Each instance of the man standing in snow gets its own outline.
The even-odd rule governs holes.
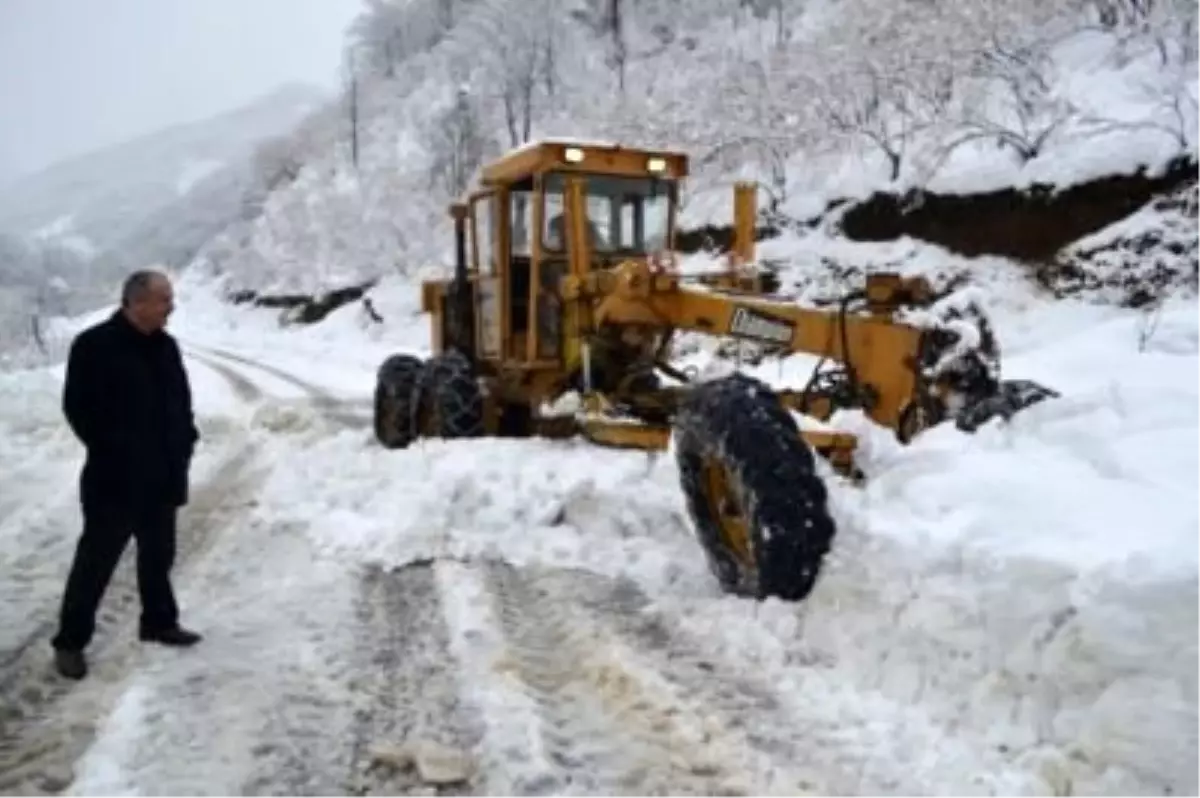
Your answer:
[[[176,341],[164,329],[173,307],[173,290],[167,276],[155,271],[140,271],[129,276],[122,289],[121,308],[104,321],[77,335],[69,352],[63,398],[64,416],[88,452],[79,481],[84,524],[62,600],[59,630],[53,640],[56,668],[63,677],[82,680],[88,671],[83,652],[93,636],[97,608],[130,537],[137,541],[137,576],[141,605],[140,640],[182,647],[194,645],[201,637],[179,626],[177,606],[169,576],[175,558],[177,509],[188,501],[188,469],[199,436],[194,423],[189,382]]]

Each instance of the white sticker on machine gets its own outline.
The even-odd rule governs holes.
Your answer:
[[[793,337],[793,328],[791,324],[765,315],[760,314],[743,307],[739,307],[734,310],[731,323],[730,332],[734,335],[781,344],[789,343]]]

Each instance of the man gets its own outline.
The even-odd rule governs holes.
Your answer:
[[[176,512],[188,499],[188,471],[198,435],[194,422],[190,387],[177,343],[164,329],[173,308],[173,288],[165,275],[150,270],[133,273],[122,287],[121,308],[104,321],[78,334],[69,352],[63,398],[64,416],[88,452],[79,481],[84,524],[62,600],[59,631],[52,641],[58,673],[70,679],[83,679],[88,672],[84,650],[94,634],[96,610],[131,535],[137,542],[137,578],[141,603],[140,640],[182,647],[194,645],[201,637],[179,626],[179,612],[169,578],[176,548]]]
[[[546,248],[556,252],[565,251],[567,238],[565,214],[560,213],[550,219],[545,240]],[[605,252],[610,250],[610,244],[600,233],[598,228],[594,221],[590,218],[586,220],[587,224],[588,242],[593,251]]]

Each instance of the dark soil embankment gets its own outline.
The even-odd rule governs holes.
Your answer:
[[[879,192],[858,203],[841,199],[828,203],[824,216],[840,211],[839,229],[848,239],[858,241],[889,241],[905,236],[932,243],[964,256],[994,255],[1035,262],[1046,262],[1070,244],[1129,215],[1153,200],[1197,182],[1197,162],[1188,156],[1170,161],[1160,173],[1150,177],[1144,168],[1133,174],[1115,175],[1067,187],[1039,183],[1023,190],[1009,189],[973,194],[942,194],[920,190],[901,195]],[[728,251],[733,241],[733,224],[684,230],[677,235],[677,250],[686,253],[701,251]],[[781,223],[761,223],[756,232],[757,241],[779,235]],[[790,222],[798,227],[815,227],[824,217]]]
[[[829,203],[821,216],[803,220],[773,219],[756,230],[758,240],[778,235],[781,227],[810,229],[829,221],[849,240],[867,242],[895,240],[905,236],[940,246],[961,256],[1002,256],[1029,264],[1030,276],[1057,296],[1077,295],[1131,307],[1145,306],[1180,289],[1196,292],[1200,277],[1197,235],[1197,163],[1192,157],[1179,157],[1150,176],[1145,168],[1131,174],[1112,175],[1071,186],[1035,185],[1023,190],[1009,189],[973,194],[941,194],[921,190],[902,195],[879,192],[862,201],[839,200]],[[732,226],[709,226],[681,232],[679,249],[684,252],[729,250],[733,236]],[[844,266],[827,261],[826,266],[836,272]]]
[[[1084,238],[1064,248],[1052,260],[1038,265],[1035,273],[1038,281],[1057,296],[1083,295],[1129,307],[1145,307],[1179,290],[1195,292],[1200,285],[1200,238],[1196,235],[1200,205],[1196,182],[1191,182],[1168,194],[1157,197],[1134,215],[1098,235]]]
[[[1025,190],[1008,189],[978,194],[944,195],[920,190],[901,196],[879,192],[847,209],[841,219],[841,230],[848,239],[860,241],[885,241],[907,236],[936,244],[964,256],[995,255],[1037,263],[1051,259],[1064,247],[1127,216],[1161,195],[1167,195],[1197,180],[1197,164],[1192,158],[1182,157],[1170,162],[1160,175],[1147,176],[1145,168],[1134,174],[1115,175],[1059,189],[1054,185],[1036,184]]]

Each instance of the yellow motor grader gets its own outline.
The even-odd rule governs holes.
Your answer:
[[[763,292],[764,273],[754,266],[755,186],[741,183],[734,188],[734,243],[727,269],[696,275],[680,274],[673,257],[681,185],[689,170],[685,154],[570,141],[539,141],[515,150],[483,168],[479,186],[452,208],[457,256],[452,278],[422,284],[422,306],[432,319],[433,356],[426,361],[410,354],[391,355],[377,370],[374,425],[376,437],[387,448],[403,448],[419,437],[539,436],[580,437],[604,446],[650,450],[674,448],[688,510],[712,570],[725,590],[746,596],[801,600],[812,588],[835,531],[815,454],[843,474],[854,476],[854,435],[798,424],[797,417],[827,420],[838,409],[858,408],[904,441],[951,416],[966,430],[999,413],[1006,416],[1053,393],[1026,382],[1000,382],[995,340],[978,307],[950,305],[933,323],[905,321],[907,310],[930,307],[936,298],[925,280],[877,273],[831,308],[807,307]],[[672,347],[681,333],[702,333],[764,344],[784,353],[811,353],[822,359],[804,387],[779,391],[741,372],[701,382],[672,363]],[[555,411],[571,393],[579,399],[569,412]]]

